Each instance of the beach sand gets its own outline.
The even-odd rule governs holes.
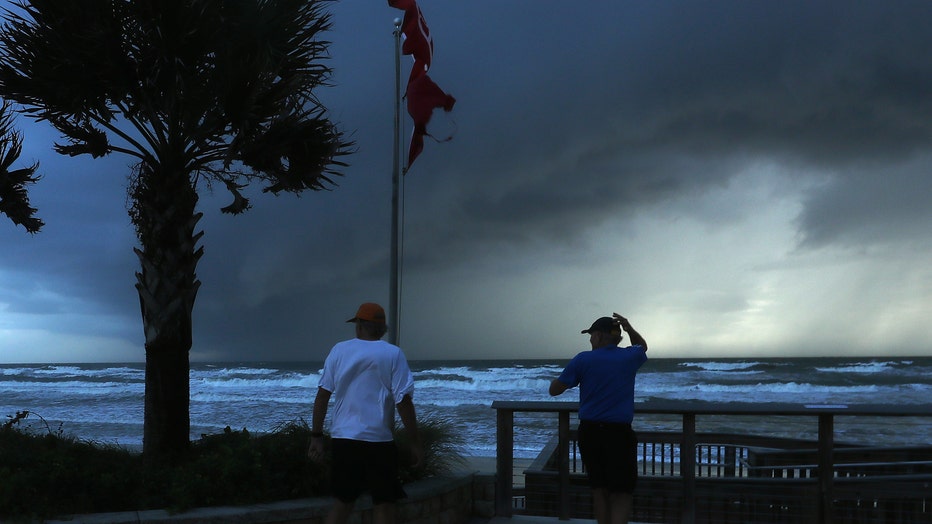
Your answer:
[[[496,471],[496,457],[466,456],[466,470],[475,471],[481,473],[485,473],[494,474]]]
[[[464,456],[465,462],[463,469],[467,471],[483,474],[495,474],[497,466],[496,457],[468,456]],[[512,471],[513,481],[516,485],[524,485],[524,471],[530,466],[534,459],[524,458],[514,458]]]

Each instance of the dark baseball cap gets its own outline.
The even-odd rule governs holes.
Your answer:
[[[580,332],[583,334],[590,334],[594,332],[603,332],[613,334],[620,334],[621,330],[619,326],[612,317],[601,317],[594,322],[589,329],[583,330]]]

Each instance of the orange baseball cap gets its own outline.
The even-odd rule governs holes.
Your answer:
[[[360,305],[355,316],[346,322],[356,322],[360,320],[378,323],[386,323],[386,316],[383,308],[377,303],[368,302]]]

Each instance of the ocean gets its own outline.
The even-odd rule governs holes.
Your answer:
[[[637,400],[674,399],[725,402],[784,402],[804,404],[875,404],[906,405],[927,404],[932,396],[932,357],[906,357],[898,358],[869,358],[649,359],[637,376]],[[143,428],[144,364],[128,364],[0,364],[0,423],[26,409],[32,414],[25,422],[32,430],[59,432],[86,440],[141,449]],[[495,415],[491,405],[496,400],[543,401],[579,401],[575,388],[555,399],[547,394],[548,385],[561,371],[567,360],[554,360],[410,361],[415,377],[415,404],[420,417],[439,417],[450,421],[463,437],[462,453],[466,456],[495,456]],[[191,363],[191,438],[222,432],[226,426],[262,434],[291,421],[310,420],[312,404],[321,370],[321,362],[216,363]],[[888,418],[877,420],[850,420],[836,419],[836,441],[874,445],[932,445],[932,419]],[[817,430],[814,420],[758,417],[703,420],[698,418],[698,431],[746,432],[778,436],[815,438]],[[538,413],[516,418],[515,457],[534,457],[555,430],[556,421]],[[680,429],[678,417],[637,416],[634,429]]]

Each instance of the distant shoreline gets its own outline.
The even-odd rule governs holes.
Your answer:
[[[842,362],[873,361],[887,361],[931,358],[930,354],[876,355],[817,355],[795,356],[759,355],[752,354],[723,356],[708,355],[683,357],[660,355],[658,351],[652,351],[656,354],[650,355],[652,361],[702,362],[707,361],[745,362],[752,361],[812,361],[822,359],[828,359]],[[458,359],[408,358],[409,363],[413,366],[417,365],[431,367],[439,363],[449,366],[462,365],[474,365],[478,363],[565,364],[578,352],[586,349],[581,346],[577,348],[567,348],[567,353],[559,356],[540,358],[482,358]],[[295,366],[302,367],[312,364],[323,365],[323,360],[318,359],[296,360],[201,360],[193,357],[190,361],[190,366],[255,366],[259,365],[280,366]],[[36,362],[12,361],[0,362],[0,367],[73,366],[145,366],[145,359],[128,361],[58,361]]]

